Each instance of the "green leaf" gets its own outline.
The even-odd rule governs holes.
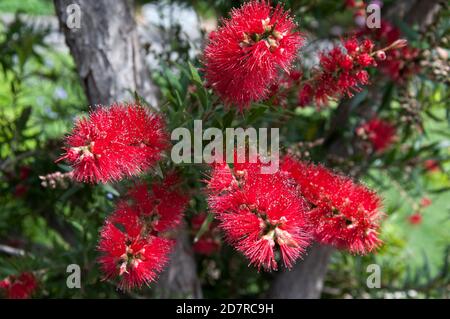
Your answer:
[[[120,195],[120,193],[110,184],[103,184],[102,187],[105,192],[113,194],[115,196],[119,197]]]
[[[193,81],[200,84],[201,85],[203,85],[201,78],[196,68],[189,62],[189,67]]]
[[[72,196],[81,189],[78,186],[74,186],[68,189],[61,195],[60,200],[61,202],[65,202],[66,200]]]
[[[159,178],[164,178],[164,174],[162,169],[160,165],[160,163],[157,163],[152,169],[152,170],[155,175],[161,177]]]
[[[393,82],[389,82],[386,87],[383,94],[382,101],[378,110],[379,111],[380,111],[388,107],[392,98],[394,90],[394,87]]]
[[[249,115],[247,119],[247,123],[250,124],[254,123],[258,119],[263,116],[268,109],[269,108],[265,105],[261,104],[258,105],[260,106],[252,108],[249,113]]]
[[[406,35],[408,39],[415,40],[419,39],[420,35],[416,30],[412,29],[410,25],[409,25],[404,21],[396,18],[395,23],[399,28],[402,32],[401,33]]]
[[[207,91],[204,87],[203,83],[199,74],[196,68],[189,62],[190,75],[195,85],[196,85],[197,91],[194,95],[196,96],[205,111],[208,107],[209,103],[208,99],[208,95]]]
[[[19,117],[15,122],[17,132],[20,132],[24,130],[29,119],[32,111],[32,108],[29,106],[24,109]]]
[[[368,94],[368,90],[366,89],[364,89],[353,97],[350,101],[351,108],[353,109],[357,107],[359,105],[367,98]]]
[[[224,129],[230,127],[232,123],[234,118],[235,112],[234,110],[230,110],[223,118],[222,123],[222,128]]]
[[[194,239],[194,243],[198,241],[201,237],[208,229],[210,224],[214,218],[212,214],[209,213],[202,224]]]
[[[62,164],[57,164],[58,167],[65,172],[67,172],[72,171],[72,167],[68,165]]]

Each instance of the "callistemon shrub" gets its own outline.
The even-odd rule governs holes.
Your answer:
[[[356,254],[365,254],[372,251],[380,245],[381,241],[378,236],[381,218],[385,215],[381,212],[381,201],[377,194],[362,185],[354,183],[351,179],[334,173],[322,166],[318,166],[286,157],[283,162],[281,169],[292,177],[298,184],[304,197],[310,204],[308,215],[311,227],[311,232],[316,240],[322,243],[333,245],[340,249],[344,249]]]
[[[138,105],[124,104],[115,104],[109,107],[100,106],[90,113],[88,118],[81,118],[76,122],[72,132],[66,139],[65,154],[58,160],[66,160],[73,168],[73,178],[78,181],[95,183],[100,182],[105,183],[109,181],[119,180],[126,176],[135,175],[147,169],[160,159],[161,153],[168,145],[168,140],[163,119],[158,115],[150,113],[148,109]]]
[[[295,30],[296,26],[290,16],[279,4],[274,8],[266,1],[250,1],[238,9],[232,10],[230,19],[223,20],[220,28],[210,34],[208,44],[204,52],[205,75],[207,82],[222,99],[225,103],[234,105],[241,109],[249,106],[251,102],[262,100],[267,97],[271,85],[277,80],[280,70],[288,71],[291,63],[296,56],[297,52],[303,41],[301,35]]]
[[[193,249],[203,258],[209,258],[222,252],[221,236],[259,270],[269,271],[292,267],[305,253],[308,246],[314,241],[356,254],[366,254],[375,250],[381,245],[379,234],[382,217],[381,201],[377,194],[366,187],[321,165],[317,165],[289,156],[278,158],[279,169],[268,174],[261,156],[255,163],[245,160],[211,164],[204,193],[201,188],[188,190],[193,194],[191,201],[181,189],[181,177],[184,172],[187,185],[199,185],[197,166],[180,166],[177,174],[171,173],[173,164],[168,160],[151,170],[162,157],[170,144],[164,116],[138,104],[114,104],[109,107],[99,106],[87,116],[77,120],[71,133],[65,140],[64,154],[58,160],[65,160],[73,169],[66,177],[78,182],[95,183],[109,183],[127,180],[116,188],[126,194],[118,200],[114,210],[104,221],[98,243],[99,263],[104,279],[117,283],[119,288],[129,290],[153,283],[167,264],[181,225],[184,211],[189,210],[191,233],[197,239]],[[195,118],[221,122],[225,131],[228,119],[218,120],[226,114],[241,113],[239,118],[233,117],[229,123],[244,123],[250,127],[258,114],[245,111],[254,102],[269,99],[272,105],[260,109],[268,113],[273,110],[301,116],[288,108],[311,105],[326,105],[329,101],[351,96],[369,82],[369,69],[386,59],[385,51],[403,48],[407,41],[398,39],[381,49],[376,49],[373,41],[350,36],[326,52],[316,52],[320,63],[310,70],[292,70],[291,66],[304,40],[288,12],[279,5],[271,6],[268,1],[250,1],[231,11],[231,17],[221,21],[221,26],[210,34],[202,59],[206,90],[200,86],[202,81],[191,67],[192,78],[196,83],[195,90],[203,90],[201,95],[187,88],[187,93],[198,97],[205,106],[197,113],[190,100],[176,93],[178,104],[174,113],[165,108],[171,127]],[[394,144],[396,133],[395,124],[379,119],[376,113],[372,119],[351,130],[373,147],[374,157]],[[19,298],[31,296],[39,286],[33,274],[25,273],[0,280],[0,293]],[[290,119],[272,113],[263,124],[269,124],[275,117],[280,125],[290,125]],[[430,170],[441,170],[439,163],[432,159],[425,167]],[[150,174],[156,170],[164,176],[161,182]],[[320,126],[311,127],[308,132],[321,132]],[[283,150],[295,150],[292,145],[282,145]],[[291,141],[293,136],[285,136],[282,141]]]
[[[244,163],[234,163],[233,169],[226,163],[214,165],[208,185],[210,194],[208,200],[211,209],[220,223],[219,227],[224,231],[227,239],[237,250],[241,252],[259,269],[275,270],[279,267],[275,256],[277,249],[281,254],[282,261],[286,267],[290,268],[298,257],[302,254],[309,243],[309,236],[306,231],[308,226],[306,203],[298,192],[298,187],[281,173],[269,174],[261,174],[262,163]]]

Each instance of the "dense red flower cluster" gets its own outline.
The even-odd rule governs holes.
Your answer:
[[[286,157],[282,164],[281,169],[289,174],[298,184],[305,199],[311,204],[312,208],[308,214],[311,225],[310,229],[316,240],[322,243],[334,245],[338,248],[347,250],[352,253],[365,254],[373,250],[381,244],[378,234],[380,220],[383,215],[380,211],[381,201],[377,195],[365,187],[354,183],[351,179],[332,173],[326,168],[298,161],[290,157]]]
[[[208,224],[208,227],[204,233],[194,242],[193,247],[194,252],[205,255],[210,255],[220,249],[220,238],[218,232],[218,223],[214,220]],[[202,213],[194,216],[191,220],[192,229],[195,235],[201,228],[207,217],[206,213]]]
[[[0,281],[0,292],[3,292],[7,298],[12,299],[26,299],[30,298],[37,288],[38,286],[37,280],[33,274],[28,272],[24,272],[17,276],[11,275]]]
[[[377,152],[381,152],[387,149],[394,142],[396,134],[396,130],[394,126],[390,123],[384,120],[377,118],[373,118],[356,129],[356,133],[363,138],[369,140],[372,145],[373,149]]]
[[[290,92],[296,89],[299,85],[301,81],[302,76],[302,72],[297,70],[292,70],[288,73],[285,73],[280,76],[277,82],[276,82],[270,86],[270,92],[268,97],[271,101],[273,105],[278,105],[284,107],[288,107],[288,100]]]
[[[386,60],[380,64],[380,70],[387,74],[395,81],[402,83],[420,71],[420,66],[418,62],[418,58],[420,53],[419,49],[410,47],[411,46],[406,46],[397,50],[393,50],[387,54]]]
[[[129,192],[129,198],[118,203],[117,207],[113,214],[108,217],[102,229],[98,249],[102,252],[102,256],[99,260],[106,279],[119,277],[119,287],[126,290],[148,284],[156,279],[157,275],[163,268],[168,260],[168,256],[174,244],[174,240],[165,237],[163,232],[171,230],[179,224],[188,199],[180,193],[175,178],[171,175],[160,184],[153,184],[149,193],[146,185],[138,185]]]
[[[420,71],[420,67],[419,60],[420,50],[407,45],[401,47],[395,48],[386,52],[386,59],[379,63],[379,69],[397,82],[402,83]],[[382,45],[387,47],[400,40],[401,35],[400,30],[389,22],[382,19],[380,28],[366,29],[364,33],[372,36],[374,40]]]
[[[363,1],[361,0],[345,0],[345,6],[349,8],[363,8],[363,10],[365,6]]]
[[[65,154],[59,160],[65,159],[73,166],[73,178],[78,181],[105,183],[112,180],[118,180],[124,177],[136,174],[148,168],[160,159],[161,153],[168,145],[168,139],[165,132],[165,124],[160,116],[152,114],[143,107],[135,105],[127,105],[115,104],[110,107],[100,107],[91,113],[88,118],[83,118],[77,121],[71,135],[66,138],[67,145]]]
[[[266,1],[260,1],[252,0],[231,12],[231,18],[223,21],[223,26],[209,36],[209,42],[204,52],[205,76],[208,83],[224,101],[227,104],[234,104],[241,110],[246,107],[252,102],[266,98],[269,92],[269,87],[276,81],[280,69],[287,71],[303,41],[301,35],[294,31],[296,25],[279,4],[274,8]]]
[[[209,206],[219,221],[221,229],[225,232],[227,240],[238,250],[242,252],[257,269],[276,270],[278,266],[275,256],[275,249],[279,250],[285,266],[290,268],[298,257],[302,254],[309,243],[309,236],[306,232],[307,224],[306,213],[307,207],[296,186],[292,181],[279,172],[274,174],[261,174],[262,164],[258,163],[234,163],[232,170],[227,164],[218,164],[213,168],[208,186],[210,191],[209,200]]]
[[[345,95],[352,97],[354,93],[360,91],[360,86],[365,85],[369,83],[369,75],[365,68],[372,66],[376,66],[373,49],[374,45],[369,39],[359,41],[354,37],[343,42],[343,48],[336,46],[327,53],[322,52],[320,56],[320,64],[313,75],[311,80],[303,84],[298,94],[298,102],[301,107],[314,102],[318,105],[326,105],[330,99],[339,98]]]

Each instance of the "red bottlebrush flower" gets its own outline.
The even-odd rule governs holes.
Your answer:
[[[432,204],[432,200],[431,199],[427,197],[423,197],[420,202],[420,206],[423,208],[425,208],[431,205]]]
[[[365,53],[371,52],[375,45],[374,44],[371,40],[367,39],[364,39],[362,42],[361,47],[361,51]]]
[[[379,223],[383,214],[380,210],[381,200],[375,193],[363,186],[356,184],[348,178],[333,173],[321,166],[316,166],[298,161],[286,156],[282,164],[281,169],[290,175],[298,184],[303,196],[314,208],[308,213],[311,225],[311,230],[316,240],[322,243],[334,245],[338,248],[347,250],[352,253],[365,254],[372,251],[380,245],[381,241],[378,237]]]
[[[209,256],[210,255],[219,250],[220,246],[220,244],[212,238],[210,237],[203,237],[193,244],[193,251],[196,253]]]
[[[241,111],[252,102],[264,99],[268,96],[269,88],[277,80],[279,69],[288,70],[303,40],[300,34],[294,31],[296,25],[279,4],[273,9],[267,1],[258,1],[254,0],[244,4],[241,8],[232,10],[230,19],[223,20],[223,25],[209,39],[209,43],[205,49],[204,53],[205,75],[207,82],[223,100],[227,104],[235,104]]]
[[[277,82],[273,83],[269,88],[270,92],[268,97],[273,105],[278,105],[284,107],[288,107],[288,100],[289,96],[292,91],[291,89],[299,85],[303,73],[297,70],[293,70],[288,73],[284,73],[278,78]]]
[[[395,138],[396,130],[394,126],[388,122],[377,118],[374,118],[369,121],[361,126],[356,130],[357,134],[363,137],[368,139],[372,144],[373,148],[376,152],[381,152],[385,150],[394,142]]]
[[[389,22],[385,20],[381,20],[381,23],[380,28],[370,29],[366,30],[369,32],[373,34],[375,40],[379,42],[381,42],[385,44],[390,44],[399,39],[401,34],[399,29]]]
[[[355,77],[357,81],[358,82],[363,85],[368,84],[369,82],[369,76],[368,72],[364,70],[359,70],[361,71],[356,72]]]
[[[411,225],[420,225],[422,222],[423,218],[421,213],[417,212],[408,217],[408,220]]]
[[[26,299],[30,298],[37,288],[38,285],[35,276],[31,273],[25,272],[17,276],[11,275],[0,281],[0,291],[4,291],[6,297],[10,299]]]
[[[135,287],[140,287],[144,284],[149,284],[156,279],[158,273],[162,271],[168,260],[168,256],[174,244],[173,240],[157,237],[158,236],[135,234],[139,229],[139,225],[131,225],[131,221],[120,225],[124,229],[120,230],[116,223],[112,221],[107,221],[101,232],[101,236],[98,248],[104,255],[99,259],[101,268],[105,275],[105,279],[120,277],[119,287],[125,290],[129,290]]]
[[[193,249],[195,253],[206,255],[210,255],[219,250],[220,248],[220,240],[219,235],[217,231],[218,223],[215,221],[211,221],[208,226],[208,228],[201,236],[197,241],[193,243]],[[204,212],[193,217],[191,221],[193,233],[195,234],[198,232],[206,219],[207,216]]]
[[[207,182],[207,187],[209,192],[213,194],[218,194],[222,192],[230,191],[238,186],[237,180],[235,178],[232,173],[232,171],[227,163],[223,162],[224,163],[214,163],[211,171],[209,180]]]
[[[177,186],[177,182],[170,180],[176,175],[170,175],[161,183],[156,183],[151,186],[151,192],[149,192],[147,186],[144,184],[138,185],[129,192],[130,197],[134,202],[134,207],[141,215],[141,217],[151,224],[152,231],[162,232],[178,226],[180,223],[185,209],[189,199],[181,193]]]
[[[209,206],[220,222],[220,228],[225,232],[227,240],[238,250],[244,254],[258,269],[263,268],[267,270],[276,270],[278,266],[275,257],[275,249],[279,249],[285,267],[290,268],[298,257],[302,254],[309,243],[309,236],[306,232],[307,222],[305,214],[306,210],[306,205],[303,199],[299,196],[297,187],[288,179],[278,172],[274,174],[260,174],[261,164],[235,164],[233,169],[229,169],[231,176],[231,182],[223,188],[222,193],[212,192],[209,197]],[[213,169],[210,184],[215,185],[219,184],[213,179],[222,174],[216,174]],[[225,170],[221,166],[219,170]]]
[[[433,159],[429,159],[424,161],[424,166],[425,170],[429,172],[433,172],[440,171],[440,167],[439,162]]]
[[[295,70],[291,70],[293,71],[290,71],[289,75],[289,79],[295,82],[296,81],[300,80],[300,79],[302,76],[303,75],[301,71]]]
[[[408,45],[404,40],[400,39],[401,34],[399,29],[386,20],[381,20],[381,28],[368,28],[361,32],[360,34],[371,35],[374,40],[381,45],[386,47],[390,46],[392,48],[389,51],[377,54],[380,61],[379,63],[379,67],[382,72],[387,75],[393,80],[399,83],[403,83],[420,71],[420,64],[418,59],[420,52],[419,50]]]
[[[187,203],[187,198],[182,195],[177,188],[179,178],[175,175],[170,173],[162,183],[156,183],[151,186],[151,193],[145,184],[138,185],[129,192],[129,199],[119,202],[115,211],[106,221],[101,231],[101,236],[98,248],[103,254],[99,261],[107,279],[120,277],[119,287],[126,290],[148,284],[156,278],[157,274],[162,270],[168,259],[168,254],[174,244],[173,240],[161,237],[162,232],[171,230],[181,222],[182,214]]]
[[[346,0],[345,3],[346,6],[350,8],[354,8],[356,5],[356,1],[354,0]]]
[[[299,93],[299,104],[302,106],[308,104],[314,100],[317,105],[326,105],[330,99],[340,98],[345,95],[352,97],[354,93],[361,90],[360,86],[368,84],[369,80],[369,76],[365,68],[377,65],[372,55],[373,43],[369,40],[365,40],[360,42],[355,38],[351,38],[343,41],[343,45],[345,51],[339,47],[335,47],[327,53],[321,53],[320,58],[320,65],[316,70],[311,80],[303,86]]]
[[[354,8],[358,9],[366,7],[365,6],[364,2],[360,0],[345,0],[345,6],[349,8]]]
[[[313,88],[308,84],[305,84],[299,92],[298,99],[298,104],[303,107],[307,105],[311,102],[313,92]]]
[[[375,64],[374,58],[368,54],[367,53],[363,53],[359,55],[358,54],[357,61],[362,67],[367,67]]]
[[[357,39],[353,37],[348,39],[347,39],[343,42],[343,46],[344,46],[347,52],[347,54],[351,55],[355,54],[358,49],[359,49],[359,45],[360,45]]]
[[[396,50],[392,50],[388,52],[384,61],[380,63],[380,70],[386,74],[395,81],[402,83],[408,80],[412,76],[416,74],[420,71],[420,66],[417,60],[419,56],[420,52],[417,48],[407,46]]]
[[[73,178],[78,181],[91,182],[100,182],[104,183],[114,180],[118,180],[126,176],[134,175],[150,167],[161,157],[161,153],[168,145],[168,139],[165,132],[165,124],[159,116],[152,114],[143,107],[134,105],[125,105],[115,104],[108,108],[100,107],[91,113],[88,118],[84,118],[77,121],[72,133],[66,140],[67,145],[66,152],[59,160],[66,159],[73,167]]]

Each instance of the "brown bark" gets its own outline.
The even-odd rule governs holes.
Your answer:
[[[66,42],[75,61],[81,82],[89,102],[94,107],[99,104],[108,105],[114,102],[133,101],[135,91],[155,107],[158,97],[156,88],[149,78],[149,71],[145,69],[144,59],[139,46],[136,26],[132,13],[132,5],[130,1],[124,0],[111,1],[107,0],[54,0],[56,11],[61,27],[65,34]],[[165,297],[171,297],[176,293],[195,298],[199,298],[202,296],[196,270],[196,266],[188,236],[181,230],[178,240],[178,244],[174,252],[172,260],[156,287],[162,287],[158,293]],[[67,7],[72,4],[77,4],[81,10],[80,29],[69,28],[66,23],[68,18]]]
[[[66,38],[66,42],[75,61],[81,81],[89,102],[93,106],[100,104],[108,105],[116,101],[133,100],[134,91],[147,99],[150,104],[157,104],[157,89],[150,81],[139,46],[135,22],[132,15],[132,6],[130,2],[125,0],[116,1],[100,0],[91,1],[83,0],[55,0],[55,6],[57,15]],[[67,9],[70,4],[77,4],[80,9],[80,28],[69,28],[67,23],[69,16]]]
[[[171,297],[176,298],[202,298],[202,293],[200,283],[197,278],[197,274],[194,270],[196,269],[196,264],[193,255],[192,245],[190,243],[189,236],[186,231],[185,226],[179,234],[176,248],[170,258],[170,265],[162,274],[157,286],[157,296],[161,298],[167,298]]]
[[[270,298],[283,299],[316,299],[320,297],[323,286],[323,283],[327,270],[329,259],[333,251],[333,248],[329,246],[323,246],[318,244],[314,244],[308,249],[308,253],[303,260],[298,262],[294,268],[279,275],[270,288],[268,296]]]

